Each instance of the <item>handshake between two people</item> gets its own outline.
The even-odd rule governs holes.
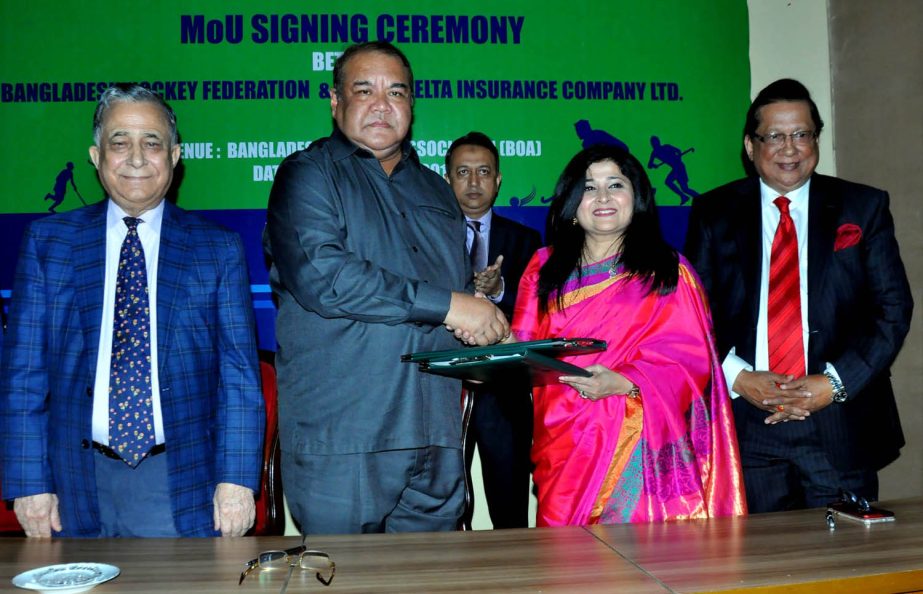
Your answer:
[[[478,292],[473,295],[453,291],[451,299],[449,311],[443,323],[449,331],[453,332],[456,338],[468,345],[486,346],[500,342],[509,342],[513,340],[511,333],[509,322],[503,312],[482,293]]]

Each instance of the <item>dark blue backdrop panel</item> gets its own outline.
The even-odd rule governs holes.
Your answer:
[[[266,220],[266,211],[262,209],[244,210],[221,210],[199,211],[201,215],[239,233],[242,239],[247,257],[256,322],[259,349],[275,351],[275,311],[268,283],[268,270],[261,243],[262,234]],[[11,294],[16,262],[23,233],[27,224],[45,214],[2,214],[0,218],[0,255],[0,293],[4,300],[4,307]],[[668,206],[659,208],[661,223],[666,239],[675,247],[681,248],[685,238],[689,209],[684,206]],[[547,207],[496,207],[500,214],[534,228],[543,233]]]

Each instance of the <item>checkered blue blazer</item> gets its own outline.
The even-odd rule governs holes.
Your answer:
[[[91,422],[104,283],[106,200],[87,207],[34,221],[26,231],[17,267],[0,372],[0,457],[3,498],[8,499],[48,492],[58,495],[64,536],[95,536],[99,532]],[[248,277],[242,246],[238,236],[167,202],[163,215],[158,271],[157,310],[159,381],[174,519],[177,531],[184,536],[210,536],[214,533],[212,499],[216,483],[229,482],[259,490],[264,417]]]

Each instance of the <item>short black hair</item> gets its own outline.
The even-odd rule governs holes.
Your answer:
[[[466,145],[479,146],[485,148],[493,155],[497,172],[500,173],[500,164],[499,153],[496,147],[489,137],[483,133],[478,131],[471,131],[452,142],[445,156],[446,173],[449,174],[451,167],[451,159],[454,152],[458,147]]]
[[[356,56],[363,53],[378,52],[399,59],[407,72],[409,80],[409,93],[411,98],[413,97],[414,77],[411,65],[405,54],[393,44],[382,41],[370,41],[349,46],[337,59],[334,64],[333,75],[334,90],[338,97],[343,95],[343,71],[350,60]]]
[[[811,117],[815,127],[815,133],[819,135],[824,125],[818,109],[807,88],[797,80],[785,78],[777,80],[762,89],[752,103],[747,113],[744,131],[744,136],[752,138],[760,124],[759,115],[759,110],[763,107],[772,103],[804,101],[808,103]]]

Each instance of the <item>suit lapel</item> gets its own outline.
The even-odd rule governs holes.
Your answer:
[[[489,236],[488,255],[488,265],[494,263],[499,254],[507,252],[505,243],[507,234],[503,230],[504,223],[501,217],[493,212],[491,219],[491,227]]]
[[[165,205],[161,233],[158,267],[157,294],[157,342],[159,367],[161,372],[169,358],[168,352],[171,347],[171,337],[176,318],[176,313],[181,307],[181,301],[185,295],[182,289],[186,271],[189,266],[189,232],[182,223],[179,209],[168,201]]]
[[[836,224],[840,216],[841,204],[837,197],[830,194],[825,179],[821,176],[815,175],[811,181],[809,196],[808,245],[808,267],[807,271],[808,281],[809,308],[808,315],[809,327],[813,326],[812,321],[821,319],[819,312],[811,311],[815,307],[823,307],[825,302],[821,297],[833,252],[836,230]]]
[[[108,201],[104,200],[85,209],[85,219],[76,234],[73,246],[73,260],[75,280],[75,300],[80,316],[90,373],[94,375],[98,352],[104,293],[106,248],[106,226]]]
[[[762,262],[762,220],[760,194],[760,187],[757,178],[750,178],[740,189],[740,196],[735,200],[736,216],[734,223],[737,233],[737,245],[741,263],[740,269],[743,279],[747,312],[747,319],[751,321],[752,327],[756,327],[758,316]]]

